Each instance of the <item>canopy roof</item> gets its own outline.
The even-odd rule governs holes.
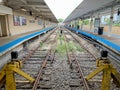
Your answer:
[[[35,16],[42,18],[46,20],[50,20],[49,21],[57,23],[58,22],[56,18],[48,6],[45,2],[44,0],[3,0],[5,5],[12,8],[14,10],[28,12],[30,15]]]
[[[80,4],[79,4],[77,8],[74,10],[73,11],[65,20],[64,22],[68,22],[75,19],[82,18],[80,19],[85,18],[86,14],[88,18],[89,16],[90,18],[90,15],[97,11],[99,11],[109,7],[113,6],[117,4],[120,4],[120,0],[85,0]]]

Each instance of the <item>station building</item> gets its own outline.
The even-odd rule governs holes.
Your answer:
[[[17,35],[25,33],[30,33],[30,32],[45,28],[53,26],[57,21],[55,17],[49,8],[43,0],[3,0],[1,1],[0,10],[0,37],[4,37],[9,36]]]
[[[35,41],[38,40],[41,34],[45,33],[50,30],[54,28],[57,24],[58,22],[56,18],[44,0],[0,0],[0,68],[5,64],[11,60],[11,52],[14,51],[20,52],[23,48],[27,46],[28,44],[33,46],[33,47],[37,44],[39,44],[40,43]],[[35,43],[32,42],[34,41]]]
[[[66,19],[64,22],[67,23],[72,27],[79,28],[79,29],[91,32],[95,32],[96,29],[98,29],[98,27],[103,27],[103,34],[109,36],[119,37],[120,33],[119,28],[120,30],[120,24],[119,26],[120,20],[120,1],[118,0],[111,0],[107,1],[103,0],[95,1],[97,0],[91,0],[89,1],[85,0],[77,7],[76,8]]]

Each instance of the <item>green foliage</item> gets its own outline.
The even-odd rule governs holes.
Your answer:
[[[56,51],[59,53],[61,53],[65,54],[66,52],[65,44],[61,44],[57,45]]]
[[[68,51],[78,51],[83,52],[85,50],[80,46],[79,45],[72,43],[74,42],[68,42],[67,45]],[[66,52],[66,50],[65,43],[61,44],[59,44],[56,49],[56,50],[58,53],[62,53],[65,54]]]
[[[104,18],[104,20],[108,26],[110,23],[110,18]]]
[[[113,26],[120,26],[120,23],[114,23]]]
[[[84,50],[80,45],[76,44],[77,51],[83,52]]]
[[[59,23],[64,21],[65,20],[61,18],[59,19],[58,20]]]
[[[68,42],[70,43],[67,43],[68,49],[70,51],[78,51],[83,52],[84,50],[81,46],[72,42]]]
[[[81,19],[79,22],[79,25],[83,24],[82,23]]]
[[[40,45],[41,47],[45,45],[44,44],[43,42],[40,42]]]
[[[69,51],[76,50],[77,50],[77,49],[73,42],[69,42],[68,44],[67,42],[67,46]]]
[[[64,38],[65,37],[62,36],[58,37],[58,40],[64,40]]]
[[[89,20],[87,19],[88,20],[84,20],[84,25],[89,25]]]

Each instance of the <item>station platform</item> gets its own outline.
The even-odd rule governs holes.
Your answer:
[[[42,34],[46,33],[46,32],[51,30],[56,27],[53,27],[55,26],[47,28],[40,30],[42,29],[38,30],[35,31],[22,34],[9,37],[4,37],[0,38],[0,43],[1,41],[0,46],[0,55],[1,55],[15,47],[23,43],[23,42],[27,42],[26,41],[35,37]]]
[[[17,35],[4,37],[0,37],[0,46],[2,46],[14,40],[27,35],[40,31],[38,30],[34,30],[36,31],[32,31],[25,33]],[[41,28],[41,30],[42,30],[42,29]]]
[[[96,33],[88,31],[86,31],[84,32],[90,33],[95,35],[106,39],[120,46],[120,36],[113,34],[109,35],[109,33],[104,33],[104,31],[102,35],[99,35]]]
[[[99,35],[92,32],[80,30],[75,28],[72,28],[67,26],[65,27],[72,31],[76,31],[74,32],[79,33],[90,38],[91,38],[96,41],[108,47],[116,52],[118,52],[119,54],[120,50],[120,42],[118,41],[120,41],[119,38],[120,37],[116,37],[112,35],[110,36],[106,35],[102,34],[104,35]]]

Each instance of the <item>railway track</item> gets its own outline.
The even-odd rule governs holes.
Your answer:
[[[46,77],[44,74],[44,73],[47,74],[44,72],[44,69],[45,71],[48,71],[49,68],[52,68],[52,64],[55,56],[55,48],[52,47],[56,47],[56,44],[51,47],[50,50],[47,51],[47,54],[45,58],[43,61],[42,65],[39,71],[39,73],[38,73],[37,77],[33,85],[32,90],[37,90],[37,87],[39,87],[39,85],[38,84],[40,84],[40,87],[42,88],[42,85],[41,82],[43,82],[44,81],[44,85],[47,85],[47,87],[44,87],[43,89],[47,88],[48,90],[49,88],[53,88],[50,85],[48,86],[48,84],[46,84],[49,80],[44,80],[42,77],[44,77],[45,76]],[[57,37],[57,35],[55,36],[55,40],[53,41],[54,42],[56,43],[56,37]],[[42,80],[40,81],[41,78]],[[50,72],[49,75],[50,75]],[[43,74],[43,76],[42,75]],[[50,70],[49,70],[50,71]],[[48,76],[47,76],[48,77]],[[50,84],[50,83],[49,83]]]
[[[101,72],[100,74],[89,81],[87,81],[85,80],[85,76],[86,76],[94,70],[96,69],[96,59],[100,56],[99,53],[95,47],[88,43],[83,40],[76,35],[72,33],[66,29],[64,28],[60,28],[63,29],[63,33],[60,33],[60,31],[58,28],[55,30],[50,32],[46,37],[42,39],[42,46],[39,45],[34,47],[34,48],[27,51],[26,56],[24,56],[23,61],[23,66],[22,70],[27,73],[35,79],[34,83],[31,84],[31,83],[24,78],[19,75],[16,74],[17,90],[100,90],[101,82],[102,78],[101,76]],[[120,90],[113,86],[111,90]]]
[[[55,47],[56,38],[56,34],[55,31],[53,31],[43,40],[42,40],[46,45],[41,47],[39,46],[30,51],[28,55],[23,59],[23,64],[24,62],[22,70],[24,71],[33,77],[36,78],[34,83],[32,84],[31,84],[28,82],[23,78],[18,75],[16,75],[17,79],[16,82],[17,80],[17,90],[24,90],[22,89],[33,90],[42,89],[42,88],[44,89],[49,87],[50,88],[49,86],[43,85],[40,83],[44,81],[43,77],[45,69],[46,69],[46,67],[50,66],[53,62],[55,54],[55,49],[52,47]],[[52,43],[53,41],[53,45],[48,44],[51,43]]]
[[[32,50],[32,54],[28,55],[30,56],[26,58],[28,59],[27,61],[25,60],[24,66],[25,66],[23,70],[29,74],[33,77],[37,78],[36,79],[33,85],[32,85],[28,83],[25,84],[25,83],[18,84],[17,89],[20,90],[24,89],[33,90],[54,90],[92,90],[96,88],[90,84],[88,86],[88,81],[87,83],[84,77],[85,77],[86,73],[87,72],[87,74],[90,73],[91,70],[90,69],[93,68],[94,70],[95,64],[95,59],[94,55],[90,55],[92,54],[87,50],[79,51],[69,50],[67,42],[68,43],[72,41],[75,43],[79,44],[68,31],[64,31],[64,32],[66,39],[64,38],[65,40],[60,39],[56,40],[58,35],[58,38],[62,38],[62,35],[57,34],[57,36],[53,34],[54,35],[49,36],[49,39],[44,43],[46,43],[44,48],[41,49],[39,46],[36,50]],[[56,55],[55,53],[56,49],[55,47],[56,45],[52,46],[57,42],[57,45],[64,46],[64,44],[66,44],[64,48],[66,48],[67,57],[66,55],[66,54],[56,52]],[[50,61],[54,59],[55,57],[55,59],[54,63],[50,63],[52,62]],[[69,59],[69,65],[67,62],[67,58]],[[82,72],[82,70],[87,71],[85,72]],[[59,30],[56,32],[59,33]],[[90,64],[91,64],[91,68],[90,68]],[[21,80],[20,78],[19,76],[19,80]],[[53,58],[50,60],[48,59]],[[88,65],[85,64],[87,63]],[[84,48],[86,48],[85,46]]]
[[[97,68],[96,65],[96,59],[100,57],[100,51],[91,44],[83,40],[79,37],[73,33],[64,28],[64,29],[68,31],[68,32],[72,37],[73,38],[75,39],[78,44],[79,42],[79,44],[85,51],[80,53],[77,55],[78,61],[80,65],[83,72],[83,75],[86,76],[88,75]],[[98,89],[98,90],[102,87],[99,86],[101,86],[102,78],[102,72],[100,73],[90,80],[89,79],[88,84],[90,88],[90,90],[94,90]],[[111,62],[114,66],[119,72],[119,63],[114,61],[114,59],[110,60]],[[111,82],[111,86],[110,90],[119,90],[119,89],[116,85],[115,86],[111,80]]]
[[[69,61],[70,67],[72,71],[71,71],[71,73],[76,73],[76,74],[79,74],[79,78],[76,79],[76,78],[75,79],[72,78],[74,81],[79,79],[79,82],[80,82],[79,87],[80,89],[83,89],[83,90],[89,90],[89,87],[86,80],[85,79],[83,74],[83,71],[82,70],[77,57],[76,54],[75,54],[76,52],[74,53],[74,50],[72,49],[71,52],[68,49],[67,45],[65,45],[66,46],[66,53],[67,53],[67,57]],[[65,38],[65,43],[68,43],[69,41],[67,40],[67,36],[66,35],[64,35],[64,38]],[[73,86],[72,85],[70,85],[71,87],[76,87],[74,85]],[[68,51],[69,51],[69,52]],[[84,88],[83,88],[84,87]]]

